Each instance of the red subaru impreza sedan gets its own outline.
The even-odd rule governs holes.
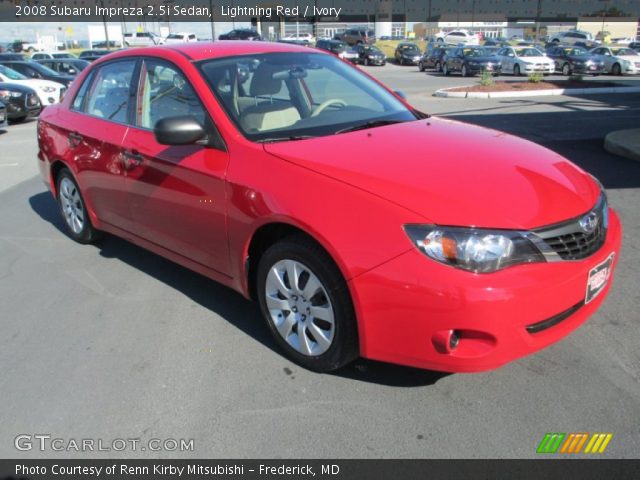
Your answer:
[[[101,58],[80,74],[62,103],[48,108],[41,116],[38,129],[40,171],[58,203],[70,236],[83,244],[97,241],[103,232],[115,234],[256,299],[276,341],[293,361],[313,370],[328,371],[344,365],[358,356],[436,370],[459,372],[490,369],[554,343],[582,324],[604,302],[621,245],[621,224],[598,181],[562,157],[535,144],[496,131],[429,116],[415,110],[399,96],[358,69],[329,54],[303,47],[263,42],[222,42],[125,50]]]

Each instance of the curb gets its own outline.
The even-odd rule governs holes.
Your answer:
[[[627,130],[622,130],[611,132],[605,136],[604,145],[605,150],[613,154],[621,156],[636,161],[640,161],[640,139],[640,129],[625,129]]]
[[[433,96],[445,98],[479,98],[483,99],[494,98],[521,97],[549,96],[586,94],[631,93],[640,93],[640,87],[605,87],[603,88],[591,87],[589,88],[578,88],[556,89],[537,90],[504,92],[480,92],[448,91],[448,89],[440,89],[435,92]]]

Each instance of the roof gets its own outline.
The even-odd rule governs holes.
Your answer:
[[[159,52],[166,51],[178,52],[192,61],[196,61],[213,58],[253,54],[276,52],[312,52],[317,53],[317,50],[311,50],[307,47],[292,44],[257,41],[244,41],[222,40],[214,42],[199,42],[180,44],[176,44],[120,50],[118,56],[158,55]]]

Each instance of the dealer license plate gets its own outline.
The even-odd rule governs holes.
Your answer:
[[[586,288],[585,305],[598,296],[607,284],[610,276],[615,253],[611,253],[607,259],[590,270]]]

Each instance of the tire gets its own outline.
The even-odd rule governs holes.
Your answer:
[[[434,68],[436,72],[441,72],[442,70],[442,66],[440,62],[438,61],[435,62]]]
[[[622,74],[620,73],[622,73],[620,64],[619,63],[615,63],[612,67],[611,72],[612,74],[617,76]]]
[[[520,68],[518,64],[515,64],[513,68],[513,75],[516,76],[520,76],[521,72],[520,73]]]
[[[93,227],[82,195],[77,183],[69,170],[65,168],[59,172],[56,182],[57,203],[67,231],[71,238],[77,242],[84,244],[94,243],[103,237],[103,233]]]
[[[423,64],[421,60],[418,65],[418,68],[420,72],[424,72],[425,70],[424,64]]]
[[[293,361],[306,368],[320,372],[334,371],[357,358],[359,353],[357,329],[353,305],[346,282],[330,256],[315,242],[305,235],[297,234],[286,238],[274,244],[265,251],[259,262],[257,276],[257,295],[261,311],[276,342]],[[295,272],[290,275],[296,278],[296,282],[292,283],[288,272]],[[319,312],[312,317],[312,308]],[[305,293],[311,284],[315,286]],[[302,327],[302,338],[298,333]]]
[[[564,63],[562,67],[562,74],[565,76],[569,76],[571,75],[571,71],[569,63]]]
[[[461,76],[464,77],[468,76],[467,68],[466,65],[463,64],[461,68]]]
[[[28,117],[28,115],[26,115],[21,117],[10,119],[9,122],[13,124],[19,124],[25,122]]]
[[[442,38],[437,38],[436,42],[442,44],[444,43],[444,39]]]
[[[363,65],[367,66],[369,65],[369,61],[367,57],[365,57],[363,61]]]
[[[445,62],[442,66],[442,73],[446,76],[448,76],[450,72],[449,71],[446,63]]]
[[[399,61],[399,63],[402,67],[404,65],[404,61],[402,57],[401,57]]]

